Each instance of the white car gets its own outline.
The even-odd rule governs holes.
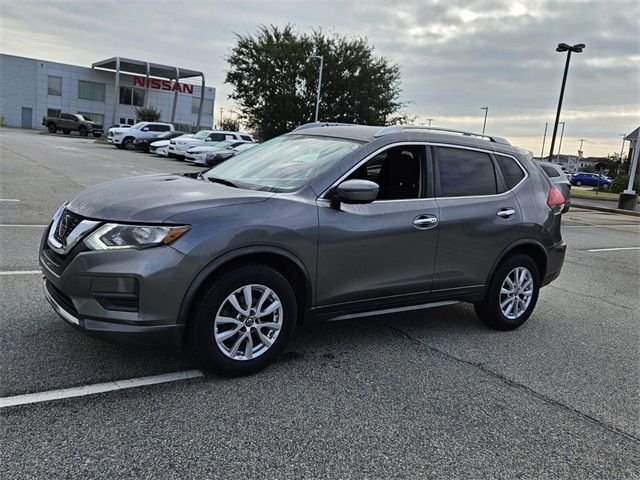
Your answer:
[[[221,150],[234,147],[246,143],[252,143],[253,142],[240,141],[227,141],[215,142],[214,144],[201,146],[191,147],[187,150],[184,160],[195,164],[204,165],[207,155],[210,153]]]
[[[187,137],[191,137],[190,133],[179,136],[174,136],[168,139],[164,139],[161,137],[172,135],[169,133],[164,133],[166,134],[161,134],[157,137],[161,139],[154,141],[149,144],[149,153],[156,154],[161,156],[168,157],[168,149],[171,139],[176,138]]]
[[[190,138],[185,138],[181,137],[177,139],[171,140],[168,153],[170,157],[185,159],[188,148],[199,146],[211,145],[215,142],[226,141],[245,141],[250,142],[254,141],[250,135],[243,133],[227,131],[201,130]]]
[[[175,130],[172,124],[156,122],[140,122],[128,128],[110,128],[107,135],[107,140],[118,148],[124,148],[128,150],[134,150],[134,140],[145,138],[152,138],[163,132],[173,131]]]

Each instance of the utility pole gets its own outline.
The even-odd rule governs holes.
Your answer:
[[[479,109],[484,110],[485,110],[484,120],[482,134],[485,134],[486,124],[488,112],[489,107],[488,106],[486,107],[482,107]]]
[[[589,140],[585,139],[579,139],[580,143],[579,151],[582,151],[583,143],[584,142]]]
[[[317,93],[315,113],[315,121],[317,124],[319,117],[320,98],[321,92],[321,88],[323,69],[323,65],[324,59],[323,55],[314,55],[310,58],[316,58],[320,60],[319,70],[319,74],[317,88]]]
[[[548,122],[545,122],[545,126],[543,138],[543,142],[541,151],[541,155],[540,159],[542,160],[543,158],[544,146],[545,146],[547,130],[548,126]]]
[[[562,128],[560,137],[558,153],[556,157],[556,161],[559,165],[560,161],[560,158],[562,141],[565,127],[565,122],[560,122],[558,123],[562,124]],[[567,159],[567,169],[569,166],[569,159]]]
[[[578,44],[571,46],[565,43],[559,43],[556,49],[557,52],[567,52],[567,56],[566,61],[561,89],[553,133],[551,140],[551,145],[549,158],[552,158],[553,154],[561,110],[564,94],[569,65],[572,52],[581,53],[586,46],[583,44]]]
[[[425,120],[429,121],[428,122],[428,127],[430,127],[433,120],[434,120],[436,119],[429,118]]]

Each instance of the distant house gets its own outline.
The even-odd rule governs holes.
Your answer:
[[[559,164],[566,171],[572,173],[583,169],[588,166],[592,166],[595,170],[598,163],[606,163],[608,157],[580,157],[576,155],[559,154],[552,157],[551,163]],[[541,158],[536,157],[533,159],[541,161],[549,162],[549,155]]]

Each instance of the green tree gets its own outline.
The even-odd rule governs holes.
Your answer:
[[[240,130],[240,123],[238,120],[230,118],[226,118],[224,119],[219,121],[218,124],[218,129],[221,130],[230,131],[235,132]]]
[[[327,35],[321,30],[314,30],[311,34],[297,33],[291,24],[281,28],[273,26],[261,26],[254,35],[236,35],[237,43],[228,58],[229,69],[225,80],[235,88],[230,97],[239,105],[244,123],[256,130],[260,138],[267,139],[314,120],[319,61],[311,55],[324,55],[324,63],[319,121],[384,125],[409,121],[408,116],[399,113],[404,104],[399,100],[400,71],[398,66],[374,54],[374,48],[367,39],[343,37],[337,34]]]
[[[162,112],[158,110],[153,106],[150,106],[137,108],[135,109],[136,113],[137,119],[141,121],[156,122],[160,120]]]

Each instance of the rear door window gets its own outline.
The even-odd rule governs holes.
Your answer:
[[[522,169],[517,162],[513,158],[500,155],[496,155],[496,159],[499,167],[502,173],[507,184],[508,189],[512,188],[516,185],[523,179],[525,175]],[[542,168],[546,168],[543,165]]]
[[[439,172],[440,186],[440,197],[447,197],[491,195],[497,194],[497,183],[496,174],[493,162],[489,154],[477,151],[446,147],[437,147],[437,164]]]

